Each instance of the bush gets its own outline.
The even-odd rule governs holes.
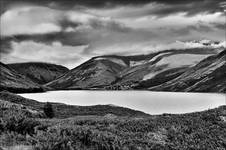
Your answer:
[[[0,118],[0,131],[4,131],[5,124],[2,118]]]
[[[52,103],[47,102],[44,106],[43,110],[45,114],[48,118],[53,118],[55,116],[53,108],[51,104]]]
[[[3,119],[5,126],[4,124],[4,129],[8,131],[11,131],[19,133],[24,135],[28,134],[30,135],[34,134],[34,128],[39,125],[40,125],[40,123],[34,119],[25,117],[26,116],[18,115],[17,116],[13,116],[5,118],[4,117],[4,121]]]

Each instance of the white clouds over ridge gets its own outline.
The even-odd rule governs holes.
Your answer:
[[[145,5],[140,6],[132,5],[120,6],[109,8],[91,8],[87,7],[81,8],[72,7],[69,9],[63,9],[51,8],[48,6],[41,6],[29,5],[17,7],[12,7],[4,12],[1,16],[0,20],[1,40],[6,41],[10,41],[11,45],[11,50],[4,54],[4,58],[0,61],[9,62],[34,61],[40,61],[44,60],[68,66],[72,66],[91,57],[98,55],[117,54],[121,54],[125,55],[149,53],[154,51],[174,48],[178,49],[183,48],[197,47],[201,46],[193,43],[182,43],[174,41],[181,41],[207,39],[225,41],[225,35],[222,28],[225,24],[222,12],[204,13],[199,13],[198,9],[194,15],[190,16],[179,7],[180,5],[173,6],[165,4],[150,3]],[[184,8],[188,9],[191,5],[187,4]],[[50,52],[48,56],[44,56],[46,52]],[[29,55],[33,55],[32,59]],[[177,8],[177,10],[172,10]]]
[[[71,46],[64,46],[59,42],[54,42],[50,45],[45,44],[43,43],[39,43],[31,41],[25,41],[23,42],[18,43],[16,42],[12,42],[12,46],[13,52],[9,54],[2,54],[1,57],[1,61],[3,61],[7,63],[22,62],[27,62],[31,61],[36,62],[48,62],[58,64],[62,64],[70,68],[74,67],[80,63],[88,59],[87,57],[81,54],[84,48],[88,47],[86,46],[75,46],[77,47]]]

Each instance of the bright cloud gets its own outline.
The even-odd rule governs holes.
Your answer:
[[[82,51],[88,46],[76,46],[78,47],[72,46],[63,46],[60,42],[56,41],[51,44],[52,45],[47,45],[42,43],[38,43],[31,41],[26,41],[24,42],[19,42],[21,43],[13,42],[12,43],[12,49],[13,49],[12,53],[7,54],[3,54],[1,57],[1,61],[3,61],[6,63],[12,63],[16,61],[17,62],[25,62],[29,61],[40,62],[38,61],[60,64],[67,66],[70,68],[72,68],[84,61],[88,59],[87,57],[81,55]]]

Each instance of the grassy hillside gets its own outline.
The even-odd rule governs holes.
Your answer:
[[[191,149],[201,149],[206,150],[210,149],[223,150],[226,146],[226,106],[221,106],[221,107],[207,111],[176,115],[168,114],[149,116],[144,116],[140,117],[136,116],[120,116],[111,114],[99,115],[79,115],[65,119],[55,118],[51,119],[29,115],[23,112],[19,111],[18,107],[7,109],[4,107],[0,107],[1,111],[0,122],[0,146],[4,149],[13,149],[46,150],[168,150]],[[6,103],[12,103],[15,105],[20,105],[13,102],[19,103],[24,102],[22,106],[31,107],[33,106],[28,105],[29,100],[25,101],[22,101],[22,97],[17,97],[18,101],[11,99]],[[13,96],[12,94],[8,94],[8,98]],[[90,112],[95,107],[90,107]],[[37,101],[29,101],[34,104]],[[39,109],[38,104],[35,108]],[[112,107],[112,109],[118,107]]]
[[[177,77],[169,81],[164,83],[157,86],[150,87],[149,89],[155,91],[174,91],[195,92],[218,92],[225,93],[226,91],[226,61],[226,50],[223,51],[218,54],[214,55],[213,55],[201,61],[197,64],[194,66],[187,69],[184,73]]]
[[[211,55],[218,54],[220,50],[214,49],[206,49],[201,48],[201,49],[172,50],[167,50],[153,53],[146,55],[123,56],[109,55],[94,57],[75,68],[70,71],[59,78],[48,83],[44,85],[56,90],[84,89],[85,90],[99,89],[104,90],[125,90],[140,89],[144,90],[167,83],[179,77],[199,62],[204,59]],[[178,89],[169,91],[189,91],[192,92],[197,90],[186,90],[182,88],[178,87]],[[207,92],[222,92],[222,90],[214,89],[216,90],[209,90],[208,88]],[[191,80],[196,79],[197,73],[190,75]],[[208,70],[208,67],[204,67],[205,72],[212,71],[212,69]],[[204,92],[205,86],[198,91]],[[182,78],[176,82],[184,82],[183,78]],[[167,89],[160,89],[162,91],[168,91]],[[158,89],[153,88],[154,91],[158,91]],[[211,80],[210,83],[214,82],[216,80]]]
[[[35,62],[30,62],[26,63],[21,63],[7,64],[9,67],[15,70],[21,74],[25,76],[34,82],[42,85],[56,79],[69,71],[69,69],[65,67],[64,66],[47,63]]]
[[[59,103],[51,103],[55,112],[55,116],[58,118],[64,118],[71,117],[79,115],[94,115],[103,116],[107,114],[111,114],[119,116],[148,116],[148,115],[140,111],[136,111],[128,108],[118,107],[119,106],[105,105],[85,106],[65,105],[67,104]],[[45,104],[46,103],[44,103],[29,99],[23,97],[12,93],[6,92],[0,92],[0,100],[7,101],[12,103],[21,104],[31,109],[37,110],[38,111],[42,111]]]
[[[27,92],[25,93],[32,92],[43,92],[44,90],[44,88],[31,80],[25,76],[21,74],[4,64],[0,62],[0,91],[6,90],[12,92],[16,93],[20,93]]]

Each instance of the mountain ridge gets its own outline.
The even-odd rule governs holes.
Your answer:
[[[226,50],[225,50],[220,53],[216,55],[211,56],[201,61],[196,65],[193,67],[189,69],[180,76],[170,81],[156,87],[149,88],[149,90],[180,91],[189,92],[226,92]]]
[[[54,64],[33,62],[25,63],[20,63],[4,65],[6,69],[13,70],[14,74],[18,74],[29,81],[47,91],[50,90],[115,90],[142,90],[165,91],[194,92],[225,92],[226,90],[225,78],[226,74],[225,50],[216,49],[212,49],[194,48],[196,49],[178,50],[168,50],[156,52],[150,54],[144,55],[121,56],[115,55],[106,55],[93,57],[87,61],[70,70],[63,66]],[[196,79],[201,72],[207,76],[200,77],[203,79]],[[3,90],[7,90],[7,88],[3,88]],[[12,92],[16,91],[10,90]]]
[[[69,69],[63,66],[49,63],[37,62],[27,62],[25,63],[19,63],[7,64],[9,67],[15,70],[19,73],[23,75],[28,77],[29,78],[34,82],[39,84],[42,85],[51,81],[55,79],[56,79],[64,74],[69,71]]]
[[[192,49],[188,50],[167,50],[149,54],[147,55],[122,56],[112,55],[106,55],[94,57],[71,70],[66,74],[57,79],[50,82],[45,85],[58,90],[77,89],[83,89],[88,90],[92,89],[107,90],[128,90],[137,89],[150,90],[151,88],[146,81],[150,81],[156,84],[151,86],[156,86],[164,83],[174,79],[186,72],[190,68],[194,67],[196,65],[201,61],[210,57],[218,53],[219,49]]]
[[[18,93],[25,92],[43,92],[44,90],[44,88],[38,84],[36,83],[35,83],[25,76],[21,74],[20,74],[11,68],[7,65],[0,62],[0,73],[1,71],[0,78],[0,87],[1,91],[6,90],[12,92]]]

